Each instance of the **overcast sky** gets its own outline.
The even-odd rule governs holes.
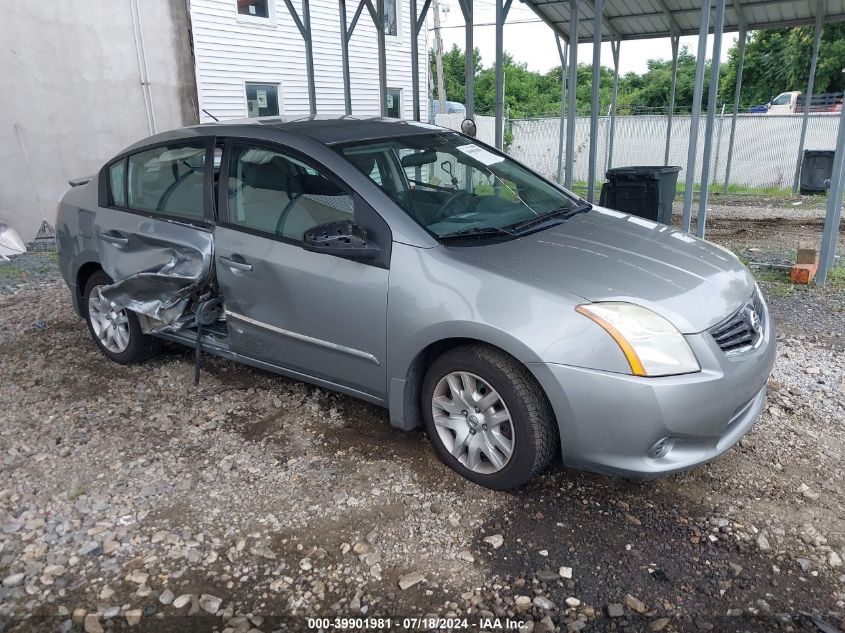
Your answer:
[[[518,2],[514,2],[504,28],[504,50],[511,54],[517,62],[525,62],[530,70],[545,72],[560,64],[553,33],[550,28],[537,17],[532,10]],[[620,73],[633,72],[644,73],[649,58],[671,59],[670,39],[622,41],[620,57]],[[474,44],[480,51],[483,65],[487,67],[493,65],[495,50],[495,0],[474,0],[475,13]],[[445,51],[455,44],[463,50],[465,42],[463,17],[457,0],[441,0],[441,31]],[[592,60],[592,44],[580,44],[578,51],[579,62],[590,64]],[[721,59],[725,62],[728,50],[737,39],[736,32],[723,36]],[[612,68],[612,56],[609,42],[602,45],[602,65]],[[697,36],[681,37],[681,48],[686,44],[695,55],[697,48]],[[712,35],[708,39],[707,59],[711,57],[712,47]],[[429,42],[434,43],[434,36],[431,32]]]

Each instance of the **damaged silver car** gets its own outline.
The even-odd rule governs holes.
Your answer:
[[[392,425],[405,431],[424,425],[441,460],[465,477],[493,489],[517,488],[559,459],[569,465],[634,477],[651,477],[680,471],[719,456],[750,430],[764,405],[766,384],[775,356],[775,338],[765,301],[747,269],[728,251],[655,222],[590,205],[501,153],[463,134],[427,125],[386,119],[341,117],[284,121],[278,118],[210,124],[160,134],[132,146],[108,162],[95,177],[75,181],[60,204],[57,227],[61,269],[76,308],[103,354],[120,363],[143,362],[166,340],[195,348],[197,380],[203,351],[348,394],[388,408]]]

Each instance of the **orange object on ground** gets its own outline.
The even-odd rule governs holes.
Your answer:
[[[795,284],[809,284],[813,279],[818,271],[819,263],[818,253],[815,245],[805,242],[801,242],[798,249],[796,263],[792,268],[790,274],[791,281]]]
[[[791,280],[793,284],[809,284],[815,276],[818,270],[819,264],[817,262],[813,264],[797,264],[792,267],[790,274]]]

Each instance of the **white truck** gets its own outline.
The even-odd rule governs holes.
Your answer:
[[[805,107],[805,95],[799,91],[788,91],[780,94],[772,99],[766,106],[766,114],[773,115],[780,115],[803,114]],[[810,102],[810,113],[834,113],[842,110],[842,93],[823,93],[813,95]]]

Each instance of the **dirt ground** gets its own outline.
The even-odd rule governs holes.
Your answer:
[[[366,623],[333,618],[391,617],[391,630],[427,629],[426,615],[458,619],[436,623],[469,630],[498,630],[492,618],[522,623],[522,631],[845,631],[845,286],[795,289],[776,274],[761,269],[760,282],[776,321],[779,349],[766,410],[752,432],[721,458],[687,473],[643,484],[557,467],[516,493],[495,493],[466,482],[438,462],[423,432],[400,433],[389,426],[385,412],[368,404],[220,359],[206,358],[199,387],[193,384],[192,354],[175,346],[144,366],[120,367],[98,353],[46,254],[15,262],[19,270],[39,269],[38,277],[6,275],[0,311],[0,631],[260,631],[316,629],[307,617],[329,617],[331,628],[359,629]],[[753,207],[713,209],[708,237],[755,261],[775,262],[786,257],[792,239],[816,231],[817,210],[790,219],[791,209],[774,209],[755,221]]]

